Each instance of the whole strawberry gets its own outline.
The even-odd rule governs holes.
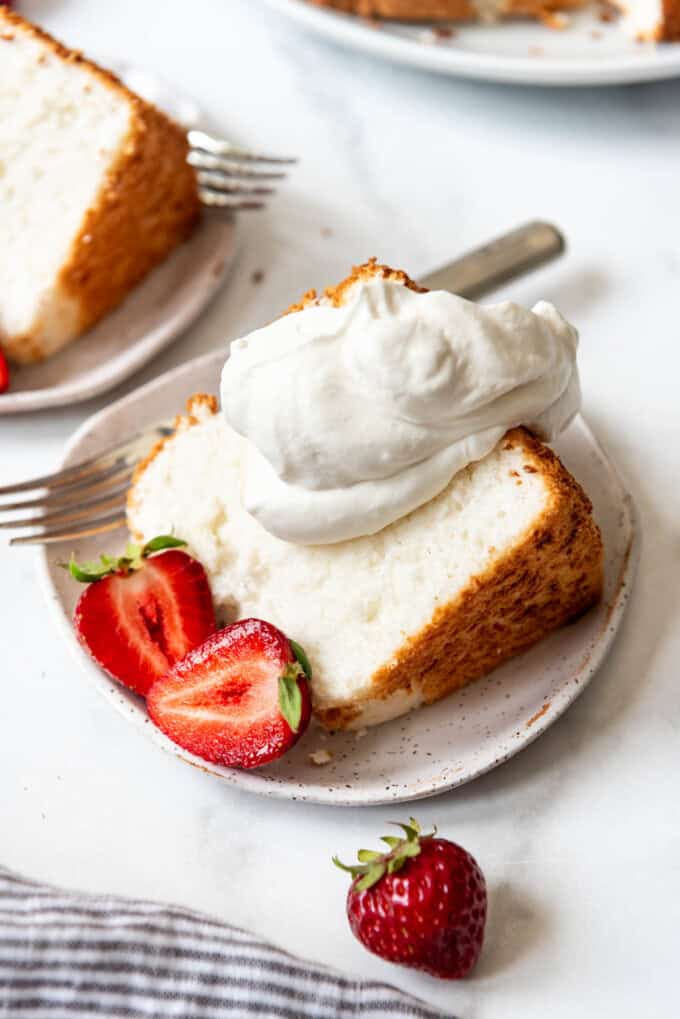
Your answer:
[[[336,865],[352,874],[354,879],[347,895],[347,914],[352,932],[368,950],[386,960],[425,971],[439,978],[454,979],[465,977],[477,962],[482,948],[487,909],[487,897],[485,879],[474,858],[465,850],[449,840],[436,837],[436,831],[423,835],[419,825],[412,817],[408,825],[400,825],[405,837],[386,836],[382,838],[390,849],[384,853],[361,849],[358,854],[359,865],[346,866],[334,857]]]

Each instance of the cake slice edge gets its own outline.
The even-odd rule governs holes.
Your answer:
[[[533,646],[556,629],[581,616],[601,599],[603,584],[603,545],[600,531],[592,516],[592,503],[554,452],[521,427],[507,433],[500,445],[521,448],[527,472],[541,474],[550,495],[545,509],[518,541],[482,573],[471,577],[468,584],[447,603],[436,609],[429,624],[407,639],[391,661],[372,674],[361,695],[349,701],[314,706],[317,718],[327,729],[355,729],[389,720],[423,704],[432,703],[486,675],[506,661]]]

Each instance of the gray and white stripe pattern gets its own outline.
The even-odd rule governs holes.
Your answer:
[[[353,981],[314,963],[302,961],[241,930],[185,909],[111,897],[78,895],[38,884],[0,868],[0,1016],[15,1019],[228,1019],[257,1016],[263,1019],[384,1019],[389,1016],[417,1019],[442,1019],[442,1014],[382,983]]]

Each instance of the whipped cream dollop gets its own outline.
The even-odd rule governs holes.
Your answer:
[[[525,425],[546,442],[552,440],[569,422],[581,405],[576,357],[578,333],[549,302],[539,302],[531,311],[509,302],[483,307],[443,291],[417,293],[399,283],[378,278],[355,284],[340,308],[324,301],[283,317],[233,343],[222,376],[222,410],[232,428],[246,439],[242,495],[245,507],[272,535],[298,544],[328,544],[376,532],[436,496],[460,470],[488,454],[511,426]]]

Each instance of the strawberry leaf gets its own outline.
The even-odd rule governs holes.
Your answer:
[[[362,849],[358,851],[357,856],[360,862],[365,863],[371,863],[382,858],[383,854],[379,852],[370,850]]]
[[[143,565],[143,548],[137,544],[129,543],[126,547],[124,555],[118,559],[110,559],[111,564],[116,568],[125,572],[140,570]]]
[[[169,549],[185,546],[187,542],[170,535],[162,535],[153,539],[143,546],[133,543],[128,543],[124,555],[117,557],[102,554],[99,561],[87,562],[79,565],[73,556],[68,564],[64,563],[60,564],[63,568],[67,569],[75,580],[84,583],[94,583],[111,574],[120,573],[124,574],[141,569],[144,559],[151,554]]]
[[[417,839],[420,833],[420,827],[417,822],[415,822],[411,819],[411,824],[407,825],[399,822],[390,822],[394,825],[401,828],[404,832],[408,841],[413,842]]]
[[[405,859],[414,857],[420,854],[421,848],[419,841],[409,842],[403,841],[400,846],[395,849],[394,854],[395,859]]]
[[[357,890],[362,891],[367,890],[377,883],[384,875],[386,871],[386,864],[383,862],[379,862],[369,868],[365,875],[358,881],[356,886]]]
[[[153,553],[173,548],[185,547],[187,542],[172,535],[160,535],[151,540],[144,545],[141,553],[143,557],[147,557]]]
[[[367,872],[367,868],[362,866],[352,865],[346,865],[340,861],[340,860],[337,856],[333,856],[332,861],[338,868],[354,876],[365,873]]]
[[[107,561],[97,562],[86,562],[80,565],[75,561],[75,557],[73,555],[68,564],[60,564],[68,570],[71,576],[76,580],[82,583],[92,583],[97,581],[112,572],[112,567]]]
[[[334,862],[357,879],[355,887],[357,891],[364,891],[371,888],[386,874],[391,875],[401,870],[409,860],[418,856],[421,852],[421,839],[433,837],[437,829],[427,835],[422,834],[421,826],[416,819],[410,818],[408,824],[396,823],[404,832],[404,836],[383,836],[382,840],[388,847],[388,851],[380,852],[362,849],[358,853],[359,864],[351,866],[345,866],[334,857]]]
[[[278,704],[281,712],[293,732],[297,733],[299,729],[302,715],[302,695],[298,683],[298,679],[303,670],[298,662],[288,664],[284,672],[279,678]]]
[[[406,861],[406,857],[402,857],[394,858],[389,859],[387,865],[387,871],[389,875],[398,871],[405,865]]]
[[[307,655],[303,647],[297,642],[291,639],[289,639],[290,646],[297,661],[300,665],[308,680],[312,680],[312,669]]]

